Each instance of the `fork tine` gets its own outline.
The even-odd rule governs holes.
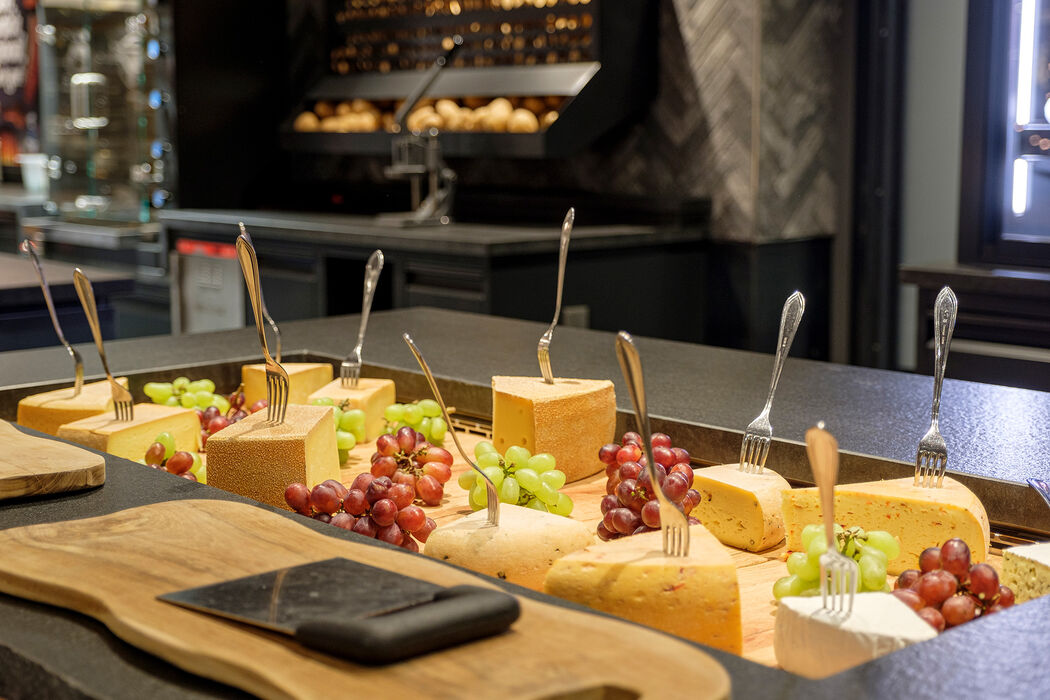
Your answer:
[[[742,441],[741,446],[739,464],[740,469],[743,470],[745,469],[746,461],[745,460],[750,437],[746,432]]]
[[[760,441],[760,452],[757,461],[757,471],[760,472],[764,467],[769,453],[771,441],[767,439],[763,438]]]

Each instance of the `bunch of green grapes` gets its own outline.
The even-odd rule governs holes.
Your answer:
[[[547,452],[531,455],[525,447],[513,446],[508,448],[505,455],[500,455],[490,441],[482,441],[476,445],[474,451],[478,466],[491,480],[496,488],[501,502],[553,513],[557,515],[567,516],[572,512],[574,504],[569,496],[558,491],[566,482],[566,474],[556,469],[555,457]],[[461,487],[469,491],[469,504],[474,511],[487,507],[488,495],[485,479],[471,469],[460,475],[458,482]]]
[[[835,540],[840,553],[857,561],[859,569],[858,591],[891,591],[892,587],[887,582],[887,562],[900,555],[900,544],[893,535],[884,531],[865,531],[858,527],[845,528],[835,523]],[[777,599],[787,596],[803,596],[819,594],[820,556],[827,551],[827,542],[822,525],[811,524],[804,527],[801,536],[803,551],[792,552],[787,559],[788,575],[777,580],[773,586],[773,595]]]
[[[339,462],[344,463],[347,459],[350,451],[355,447],[358,442],[365,442],[365,428],[366,416],[364,411],[360,409],[349,409],[346,402],[337,405],[334,399],[326,397],[322,397],[312,400],[313,405],[333,406],[336,429],[337,445],[339,452]]]
[[[407,404],[392,404],[383,411],[386,424],[384,432],[395,435],[401,427],[407,426],[422,434],[425,440],[435,446],[441,446],[449,427],[442,416],[440,405],[434,399],[424,399],[419,401]]]
[[[206,483],[206,466],[198,453],[185,451],[176,451],[174,436],[169,432],[161,432],[155,439],[139,462],[156,469],[163,470],[190,480]]]
[[[187,408],[197,408],[203,411],[212,406],[217,407],[221,415],[226,415],[230,408],[230,402],[226,397],[215,393],[215,383],[209,379],[203,379],[192,381],[188,377],[181,376],[170,382],[151,382],[144,385],[143,391],[154,403],[170,406],[181,406]]]

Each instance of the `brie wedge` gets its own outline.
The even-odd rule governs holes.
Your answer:
[[[1009,587],[1015,595],[1016,602],[1022,602],[1050,594],[1050,542],[1014,547],[1004,550],[1001,583]]]

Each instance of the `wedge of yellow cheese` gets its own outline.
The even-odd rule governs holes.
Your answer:
[[[339,379],[332,381],[309,395],[307,404],[318,398],[330,398],[338,405],[346,409],[359,409],[365,412],[365,441],[373,440],[383,433],[385,428],[384,411],[387,407],[396,402],[395,384],[392,380],[376,378],[360,378],[357,387],[353,388],[344,387]]]
[[[487,524],[487,508],[447,525],[442,525],[432,532],[424,546],[425,555],[539,591],[543,589],[544,578],[554,562],[571,552],[581,549],[594,541],[593,531],[581,523],[569,518],[514,505],[500,504],[500,526],[492,527]]]
[[[602,471],[605,466],[598,458],[599,448],[615,439],[616,405],[612,381],[556,378],[553,384],[546,384],[541,377],[523,377],[493,376],[492,381],[493,411],[493,444],[501,454],[514,445],[525,447],[533,454],[550,453],[555,457],[557,468],[566,474],[567,481],[574,481]]]
[[[307,404],[310,395],[318,389],[330,383],[333,378],[333,370],[331,365],[326,363],[282,363],[289,376],[289,403],[298,404]],[[259,400],[267,398],[265,364],[242,365],[241,377],[246,406],[250,406]]]
[[[57,436],[75,443],[132,460],[141,460],[159,433],[168,432],[174,437],[176,450],[197,451],[201,427],[199,419],[193,410],[180,407],[172,407],[150,403],[135,404],[133,409],[134,419],[130,422],[117,421],[113,413],[109,412],[67,423],[59,427]]]
[[[311,487],[328,479],[339,479],[340,471],[333,412],[331,406],[313,406],[290,404],[287,408],[285,422],[276,426],[267,423],[265,410],[256,412],[212,435],[207,442],[207,484],[273,506],[287,508],[283,494],[288,484],[298,482]]]
[[[925,548],[941,545],[950,538],[959,537],[968,544],[973,562],[982,562],[987,558],[990,540],[989,522],[985,508],[973,492],[953,478],[945,477],[941,488],[925,488],[913,485],[913,477],[842,485],[835,488],[835,521],[845,527],[858,526],[866,530],[884,530],[896,536],[901,544],[900,556],[888,562],[887,570],[892,576],[918,566],[918,557]],[[823,522],[817,488],[787,490],[783,494],[783,509],[787,546],[791,550],[802,550],[801,533],[804,525]]]
[[[740,596],[736,567],[726,549],[701,525],[690,526],[690,551],[687,557],[667,557],[662,552],[662,535],[659,531],[640,534],[595,544],[557,560],[546,577],[544,592],[689,639],[737,654],[742,651],[742,634]]]
[[[1003,551],[1003,561],[1001,583],[1009,587],[1014,593],[1017,602],[1022,602],[1046,595],[1050,595],[1050,541],[1036,544],[1012,547]]]
[[[760,474],[742,472],[736,463],[695,469],[693,486],[701,495],[701,500],[691,513],[723,544],[750,551],[761,551],[779,544],[784,538],[784,522],[782,512],[782,491],[790,488],[788,482],[776,472],[766,469]]]
[[[16,422],[26,427],[56,436],[60,426],[80,419],[113,411],[112,389],[107,380],[84,384],[79,395],[72,397],[72,388],[68,387],[25,397],[18,402]],[[119,377],[115,380],[127,389],[128,385],[126,377]]]

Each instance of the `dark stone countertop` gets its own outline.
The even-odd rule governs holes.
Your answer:
[[[935,639],[822,681],[810,681],[709,649],[732,675],[735,698],[943,697],[952,688],[966,688],[969,695],[1003,698],[1036,698],[1050,691],[1050,635],[1044,630],[1050,611],[1050,598],[1044,598],[947,632]],[[90,618],[0,595],[0,672],[0,693],[15,697],[212,697],[233,695],[230,689],[190,676],[121,642]],[[928,419],[930,378],[789,359],[772,419],[779,439],[769,464],[785,472],[796,467],[790,456],[804,429],[818,419],[826,419],[845,450],[844,471],[908,461]],[[418,308],[373,314],[365,350],[365,374],[396,376],[403,396],[422,395],[424,385],[400,333],[409,331],[438,377],[442,389],[465,411],[486,415],[490,374],[536,374],[535,346],[544,324]],[[762,406],[771,365],[770,356],[642,338],[638,342],[645,368],[651,410],[687,438],[686,447],[708,461],[724,461],[728,450],[739,451],[740,430]],[[1018,413],[1050,414],[1050,395],[947,380],[942,421],[956,469],[986,478],[1019,479],[1029,473],[1023,457],[1045,453],[1035,417],[1020,422]],[[106,486],[82,493],[13,501],[0,506],[0,528],[99,515],[146,503],[188,497],[243,499],[108,456]],[[254,328],[236,331],[118,341],[106,345],[111,365],[121,373],[137,374],[139,387],[151,372],[255,358],[258,354]],[[612,334],[560,327],[551,348],[556,376],[611,377],[616,383],[620,409],[629,403],[614,355]],[[68,373],[68,357],[61,348],[0,353],[0,392],[12,397],[52,384]],[[285,355],[341,357],[352,344],[358,327],[355,316],[286,323],[283,328]],[[356,535],[306,520],[299,521],[330,536],[352,538]],[[96,353],[83,346],[89,376],[100,371]],[[1033,465],[1039,474],[1047,475],[1046,458]],[[1007,452],[997,458],[989,443]],[[973,663],[976,654],[989,663]],[[1026,448],[1016,440],[1033,440]]]
[[[37,275],[29,258],[0,252],[0,307],[10,307],[25,306],[45,308],[45,303]],[[74,265],[55,261],[42,259],[41,265],[55,304],[68,302],[79,303],[73,284]],[[133,287],[134,279],[131,275],[90,267],[81,267],[88,277],[97,296],[129,290]]]

